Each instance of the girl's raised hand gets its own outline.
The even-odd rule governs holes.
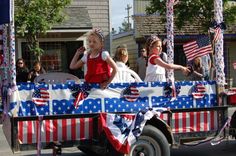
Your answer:
[[[78,48],[76,52],[77,57],[78,56],[84,53],[85,49],[85,47],[83,46],[79,48]]]

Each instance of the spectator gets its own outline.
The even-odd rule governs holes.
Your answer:
[[[147,57],[147,53],[145,48],[142,48],[140,51],[140,56],[136,61],[136,71],[139,76],[142,80],[144,80],[146,73],[146,67]]]
[[[33,82],[34,82],[34,79],[41,74],[47,73],[46,72],[43,68],[40,62],[38,61],[37,61],[33,63],[33,69],[29,72],[28,77],[28,81]]]
[[[211,63],[211,59],[209,54],[202,56],[201,59],[201,63],[203,78],[205,80],[209,80],[210,79],[210,75]]]
[[[28,78],[28,75],[29,71],[27,67],[26,66],[25,61],[21,58],[19,58],[16,62],[16,82],[27,82]]]

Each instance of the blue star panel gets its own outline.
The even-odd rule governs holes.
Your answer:
[[[76,84],[72,82],[67,83],[63,84],[55,84],[51,85],[43,84],[24,83],[18,84],[18,89],[21,101],[13,98],[10,104],[10,110],[14,110],[11,112],[16,112],[15,110],[18,109],[18,116],[50,115],[65,114],[82,114],[87,113],[110,112],[136,112],[140,110],[144,109],[150,106],[155,107],[166,107],[174,109],[189,108],[203,108],[217,106],[217,100],[215,88],[216,82],[212,81],[194,81],[196,82],[188,81],[182,81],[178,82],[175,82],[175,85],[179,86],[180,90],[179,95],[178,94],[174,100],[174,98],[165,96],[163,92],[164,88],[168,83],[155,82],[145,83],[146,82],[138,83],[122,83],[110,84],[110,88],[114,90],[118,90],[117,96],[112,97],[114,93],[106,95],[94,95],[90,97],[91,89],[95,90],[99,88],[98,84],[89,85],[84,83],[80,84]],[[41,88],[47,89],[50,94],[50,99],[46,105],[40,106],[35,105],[30,96],[32,96],[34,91]],[[136,87],[139,91],[139,96],[135,102],[130,102],[125,99],[122,95],[122,91],[131,85]],[[191,93],[194,86],[199,83],[205,85],[207,90],[203,98],[195,99]],[[81,105],[76,109],[74,103],[75,97],[72,95],[77,91],[85,91],[89,93],[88,98],[85,98]],[[152,90],[152,92],[148,91]]]

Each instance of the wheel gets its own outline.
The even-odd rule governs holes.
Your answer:
[[[130,153],[125,155],[126,156],[170,156],[170,149],[169,144],[166,138],[162,132],[158,129],[153,126],[149,125],[146,125],[143,130],[142,134],[141,135],[138,139],[131,147]]]

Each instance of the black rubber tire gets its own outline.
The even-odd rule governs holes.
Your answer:
[[[125,155],[126,156],[137,156],[141,154],[139,153],[143,153],[146,156],[170,156],[170,147],[168,142],[166,138],[162,132],[158,129],[151,125],[146,125],[143,130],[143,131],[141,135],[138,139],[131,147],[130,153]]]

